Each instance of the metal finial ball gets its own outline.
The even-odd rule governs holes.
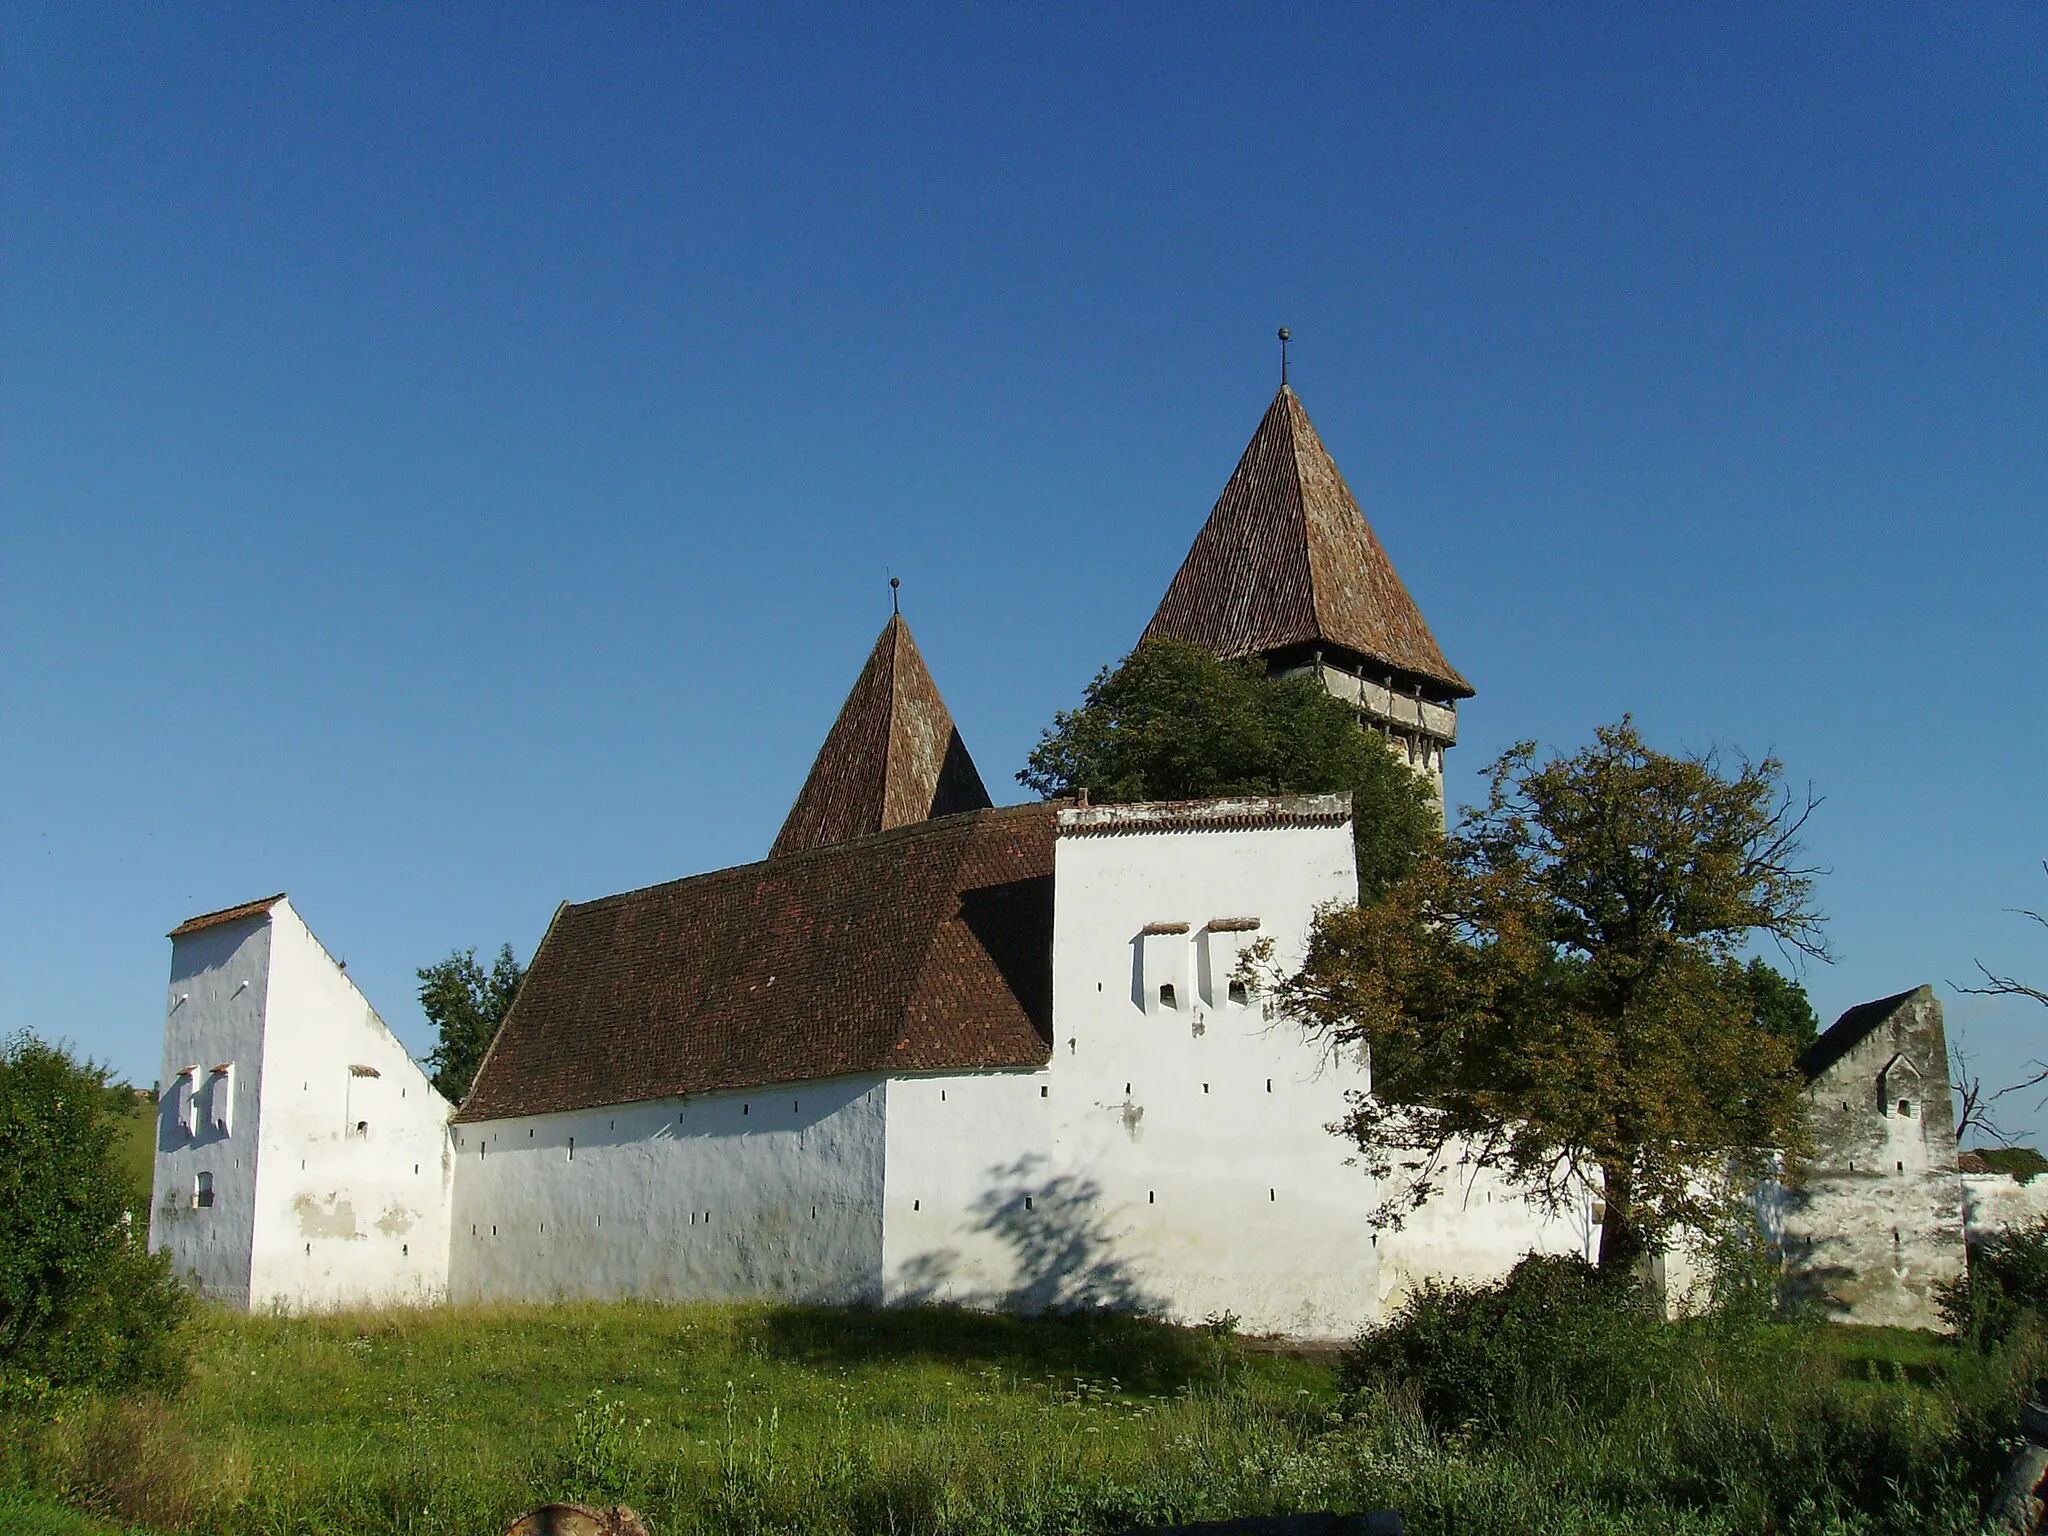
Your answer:
[[[892,576],[889,582],[892,590],[899,589],[901,584],[900,578],[896,578]]]
[[[1281,341],[1286,342],[1291,340],[1291,334],[1288,328],[1282,326],[1278,332],[1278,337]]]

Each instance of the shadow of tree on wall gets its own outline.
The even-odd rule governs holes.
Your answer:
[[[1813,1223],[1814,1192],[1809,1188],[1778,1185],[1759,1192],[1756,1198],[1757,1212],[1778,1253],[1781,1303],[1792,1311],[1834,1318],[1845,1318],[1852,1309],[1842,1290],[1860,1279],[1858,1270],[1848,1264],[1820,1262],[1821,1241],[1809,1231],[1798,1230]]]
[[[763,1346],[793,1358],[861,1359],[880,1353],[929,1355],[954,1360],[1008,1361],[1036,1368],[1111,1374],[1127,1386],[1172,1387],[1192,1378],[1208,1359],[1204,1340],[1153,1317],[1165,1309],[1164,1299],[1147,1292],[1116,1248],[1102,1214],[1102,1190],[1093,1178],[1050,1172],[1043,1157],[1033,1154],[995,1168],[971,1208],[972,1230],[995,1240],[1009,1273],[1001,1288],[978,1284],[964,1272],[960,1251],[950,1248],[922,1253],[904,1267],[894,1307],[835,1313],[813,1308],[779,1308],[766,1319]]]

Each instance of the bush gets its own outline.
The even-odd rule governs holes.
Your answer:
[[[1601,1417],[1616,1411],[1654,1370],[1667,1334],[1651,1298],[1639,1285],[1607,1279],[1581,1258],[1529,1255],[1503,1280],[1486,1286],[1427,1281],[1387,1323],[1363,1333],[1344,1358],[1344,1385],[1353,1390],[1396,1387],[1418,1394],[1424,1416],[1442,1426],[1512,1417],[1532,1395],[1561,1396]]]
[[[2038,1329],[2048,1320],[2048,1216],[2022,1226],[2000,1229],[1971,1251],[1965,1276],[1938,1287],[1938,1303],[1942,1316],[1959,1338],[1985,1350],[2002,1342],[2030,1323]]]
[[[182,1378],[182,1362],[170,1339],[192,1303],[172,1277],[167,1256],[148,1254],[116,1156],[115,1103],[104,1069],[24,1034],[0,1045],[0,1366],[63,1386],[170,1386]]]
[[[1975,1155],[1980,1158],[1989,1172],[2004,1173],[2024,1186],[2043,1172],[2048,1172],[2048,1158],[2032,1146],[2017,1145],[2005,1147],[1982,1147],[1975,1149]]]

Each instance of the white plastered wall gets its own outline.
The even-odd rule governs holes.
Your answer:
[[[1146,1307],[1186,1321],[1229,1312],[1251,1331],[1341,1337],[1378,1314],[1377,1256],[1367,1219],[1375,1191],[1327,1129],[1365,1075],[1267,1018],[1261,1001],[1231,1002],[1223,965],[1208,966],[1213,999],[1201,987],[1210,922],[1257,918],[1281,965],[1296,964],[1315,909],[1355,896],[1353,849],[1348,825],[1143,830],[1061,837],[1056,848],[1052,1062],[1041,1074],[970,1074],[895,1084],[889,1121],[889,1295],[1030,1306],[1105,1300]],[[1160,980],[1172,979],[1174,1006],[1159,1004]]]
[[[1973,1247],[2003,1228],[2022,1226],[2048,1218],[2048,1175],[2038,1175],[2024,1184],[2004,1172],[1961,1175],[1962,1208],[1966,1240]]]
[[[256,1195],[250,1306],[297,1311],[347,1306],[429,1302],[446,1296],[453,1169],[446,1135],[449,1107],[343,970],[285,900],[271,908],[269,988],[261,1079],[261,1174]]]
[[[248,1305],[259,1169],[260,1110],[259,1088],[264,1052],[265,1007],[271,958],[271,928],[267,915],[260,913],[174,939],[161,1077],[149,1243],[153,1250],[169,1250],[174,1272],[195,1282],[203,1295],[240,1306]],[[233,1096],[225,1132],[219,1126],[214,1095],[224,1086]],[[197,1205],[200,1175],[212,1183],[212,1205]]]
[[[792,1084],[733,1093],[461,1124],[455,1128],[456,1192],[451,1278],[456,1300],[637,1296],[667,1299],[758,1297],[819,1302],[877,1301],[881,1296],[884,1127],[891,1085],[871,1075]]]
[[[1379,1288],[1383,1309],[1396,1310],[1406,1296],[1430,1280],[1475,1284],[1499,1279],[1530,1253],[1596,1257],[1598,1234],[1592,1197],[1586,1194],[1558,1211],[1526,1199],[1511,1181],[1494,1172],[1460,1168],[1454,1152],[1446,1165],[1440,1188],[1420,1209],[1408,1213],[1400,1227],[1381,1233]]]

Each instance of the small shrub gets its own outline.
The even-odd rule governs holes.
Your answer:
[[[190,1524],[202,1504],[202,1466],[197,1446],[163,1402],[149,1397],[114,1398],[92,1398],[48,1428],[54,1483],[65,1502],[93,1514],[155,1529],[178,1529]]]
[[[2029,1322],[2039,1329],[2048,1319],[2048,1216],[2020,1226],[2001,1229],[1970,1252],[1966,1274],[1937,1288],[1937,1303],[1945,1320],[1958,1337],[1984,1350],[2004,1341]]]
[[[1557,1393],[1583,1409],[1606,1415],[1618,1408],[1652,1369],[1666,1333],[1653,1302],[1639,1286],[1607,1280],[1581,1258],[1529,1255],[1505,1279],[1487,1286],[1427,1281],[1389,1322],[1362,1334],[1345,1357],[1341,1376],[1350,1390],[1400,1385],[1417,1395],[1425,1417],[1440,1425],[1455,1425],[1510,1414],[1533,1393]]]
[[[573,1497],[594,1502],[617,1502],[626,1496],[639,1469],[641,1444],[650,1421],[642,1419],[635,1423],[624,1405],[597,1389],[575,1415],[566,1459],[565,1480]]]

